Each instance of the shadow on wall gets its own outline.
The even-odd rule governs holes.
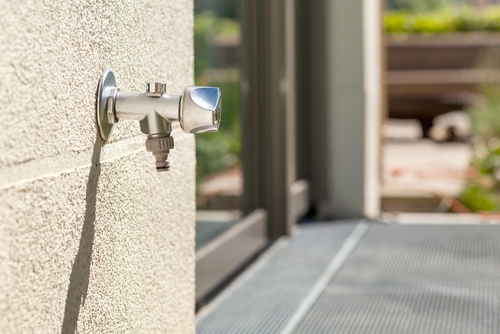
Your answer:
[[[96,204],[97,188],[101,170],[100,157],[103,143],[98,133],[93,150],[92,161],[86,189],[86,206],[82,231],[78,252],[73,263],[67,295],[61,333],[75,333],[81,305],[85,303],[88,288],[91,262],[95,230],[95,220]]]

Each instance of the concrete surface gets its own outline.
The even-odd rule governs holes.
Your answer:
[[[468,171],[471,155],[471,148],[468,144],[462,143],[436,143],[429,140],[420,140],[411,142],[387,142],[384,146],[384,167],[383,192],[394,191],[414,191],[427,193],[431,194],[440,192],[453,196],[459,193],[469,172]]]
[[[459,195],[467,179],[472,173],[469,167],[472,154],[472,148],[470,144],[463,142],[446,142],[440,143],[427,139],[420,139],[421,131],[418,122],[411,120],[387,120],[384,125],[383,132],[386,139],[383,145],[383,166],[382,189],[381,193],[383,211],[440,211],[449,209],[441,203],[442,198],[452,198]]]

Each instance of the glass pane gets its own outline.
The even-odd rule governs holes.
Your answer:
[[[195,79],[196,85],[216,86],[221,89],[222,97],[222,120],[218,133],[200,134],[196,136],[197,172],[197,209],[196,248],[198,249],[238,222],[241,217],[240,200],[243,190],[241,162],[240,85],[239,56],[240,34],[240,27],[236,12],[236,1],[221,0],[215,1],[200,0],[195,2]]]

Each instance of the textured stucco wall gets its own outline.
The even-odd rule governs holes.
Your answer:
[[[188,333],[194,331],[194,212],[195,171],[194,138],[174,126],[175,149],[170,154],[171,173],[156,173],[153,158],[145,149],[138,122],[120,122],[116,127],[111,141],[105,144],[98,138],[95,125],[94,106],[98,80],[105,69],[114,69],[120,88],[125,91],[142,91],[147,80],[165,80],[171,93],[180,94],[193,78],[192,1],[177,0],[161,1],[145,0],[123,1],[12,1],[0,0],[0,333],[45,332],[119,333],[124,332],[151,333]]]

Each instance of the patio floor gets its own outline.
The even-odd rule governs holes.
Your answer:
[[[440,333],[500,333],[500,225],[484,223],[480,224],[390,224],[375,222],[350,220],[299,225],[295,236],[278,240],[266,253],[211,303],[199,310],[197,324],[197,333]]]

